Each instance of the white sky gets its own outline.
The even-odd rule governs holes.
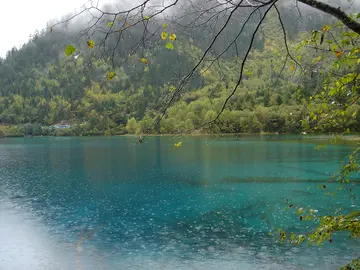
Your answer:
[[[46,27],[46,23],[52,19],[59,18],[63,15],[80,9],[82,5],[89,0],[0,0],[0,57],[4,57],[7,51],[11,49],[14,46],[19,47],[29,39],[29,35],[34,33],[36,30],[40,30]],[[102,4],[104,1],[100,1]]]

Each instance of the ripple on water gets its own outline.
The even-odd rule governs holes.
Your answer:
[[[294,141],[286,143],[286,147],[280,142],[241,141],[241,146],[232,140],[230,148],[226,142],[202,145],[201,140],[189,140],[180,151],[175,152],[168,146],[168,139],[152,139],[134,152],[126,138],[117,138],[110,142],[102,139],[80,143],[76,138],[49,143],[40,139],[41,147],[20,143],[17,147],[2,145],[0,176],[0,260],[7,269],[17,269],[12,266],[54,269],[179,269],[336,269],[360,251],[356,243],[335,241],[332,246],[303,248],[277,243],[276,237],[268,234],[280,227],[292,232],[301,232],[304,228],[293,213],[284,211],[288,199],[295,205],[310,204],[323,214],[338,202],[331,202],[316,191],[317,182],[325,180],[334,164],[319,157],[312,146]],[[334,148],[327,154],[336,160],[339,152]],[[316,170],[306,163],[306,158],[317,164]],[[280,162],[284,166],[273,166]],[[354,206],[360,203],[355,201]]]

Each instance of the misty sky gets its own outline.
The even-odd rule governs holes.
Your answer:
[[[89,0],[1,0],[0,9],[0,27],[1,31],[0,52],[0,57],[4,57],[7,51],[11,49],[14,45],[18,48],[23,44],[27,42],[30,34],[33,34],[36,30],[40,30],[46,27],[46,23],[53,19],[61,18],[62,16],[80,9],[84,4],[89,3]],[[129,6],[139,0],[99,0],[99,5],[103,7],[103,4],[118,2],[116,3],[127,3],[124,5]],[[360,2],[360,0],[353,0],[355,3]],[[94,0],[95,3],[98,0]]]
[[[14,46],[18,47],[27,41],[30,34],[34,33],[36,29],[40,30],[45,28],[47,22],[55,18],[59,18],[63,15],[80,9],[83,4],[87,2],[87,0],[1,0],[0,9],[1,10],[0,17],[1,40],[0,43],[0,57],[4,57],[7,51],[11,49]],[[102,3],[105,1],[99,1]]]

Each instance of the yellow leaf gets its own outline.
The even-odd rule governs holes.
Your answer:
[[[182,146],[182,142],[181,141],[179,142],[174,144],[175,147],[178,148]]]
[[[295,66],[293,65],[291,65],[290,68],[291,71],[294,71],[295,70]]]
[[[166,40],[168,36],[168,33],[165,31],[164,30],[161,34],[161,39]]]
[[[88,39],[87,44],[90,49],[93,49],[94,47],[94,41],[93,40],[89,40]]]
[[[146,65],[148,64],[148,63],[147,59],[143,58],[141,58],[140,61]]]
[[[176,33],[175,35],[174,33],[170,35],[170,40],[174,41],[175,39],[176,41],[177,36],[176,38]]]
[[[323,32],[325,32],[329,30],[329,28],[326,24],[322,29]]]

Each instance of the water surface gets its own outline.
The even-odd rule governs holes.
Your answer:
[[[347,193],[340,193],[334,198],[329,198],[317,187],[328,180],[350,153],[353,145],[332,145],[320,150],[316,150],[319,140],[307,140],[297,137],[267,136],[255,136],[239,138],[183,137],[147,137],[142,144],[137,144],[135,137],[91,138],[38,138],[0,139],[0,269],[336,269],[360,254],[360,247],[356,241],[344,241],[345,235],[337,235],[332,244],[326,244],[322,247],[302,247],[277,243],[278,237],[277,229],[282,228],[289,232],[304,233],[311,224],[300,222],[294,211],[284,211],[289,202],[300,207],[311,207],[324,214],[345,204],[347,210],[359,208],[359,199],[351,200]],[[181,140],[183,147],[175,148],[172,144]],[[326,184],[328,190],[336,190],[336,185]],[[353,188],[356,194],[360,194],[357,182]]]

